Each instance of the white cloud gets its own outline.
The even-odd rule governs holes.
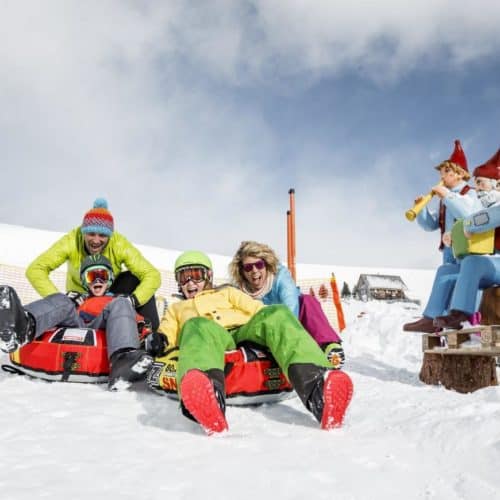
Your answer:
[[[360,243],[377,238],[377,223],[398,225],[401,202],[396,210],[379,200],[394,195],[374,181],[355,182],[363,194],[358,213],[344,210],[352,204],[349,179],[325,178],[322,183],[299,173],[310,173],[316,157],[335,161],[332,151],[318,151],[318,145],[304,144],[303,154],[285,169],[278,156],[280,136],[261,116],[259,110],[245,106],[231,94],[236,87],[265,91],[277,87],[280,92],[292,92],[319,78],[354,70],[377,82],[395,81],[419,66],[423,59],[437,60],[437,54],[450,56],[444,62],[458,67],[473,59],[497,54],[500,42],[494,21],[500,13],[496,2],[478,1],[472,9],[468,2],[420,2],[403,9],[400,2],[364,2],[341,7],[333,2],[277,1],[236,2],[224,0],[204,3],[96,1],[3,2],[0,24],[0,155],[4,179],[0,188],[0,210],[2,221],[63,231],[77,224],[96,196],[107,196],[119,229],[135,241],[177,248],[196,246],[228,255],[243,238],[269,241],[284,257],[285,219],[290,183],[297,180],[302,258],[323,260],[317,246],[321,245],[347,264],[360,257],[383,263],[389,248],[397,249],[394,265],[426,265],[432,261],[425,237],[419,235],[419,248],[404,256],[411,228],[398,228],[395,236],[388,231],[379,248],[365,253]],[[338,158],[339,164],[349,164],[350,157]],[[361,241],[354,227],[364,227]],[[331,223],[337,231],[324,232]]]

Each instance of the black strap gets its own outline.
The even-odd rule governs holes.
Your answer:
[[[3,370],[8,373],[13,374],[21,375],[25,375],[25,373],[11,365],[5,364],[1,366],[2,370]]]
[[[61,381],[65,382],[68,381],[69,377],[72,372],[73,366],[74,365],[77,358],[78,358],[79,354],[78,352],[72,352],[68,351],[64,353],[63,372],[62,376]]]

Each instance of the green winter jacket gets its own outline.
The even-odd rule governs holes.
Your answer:
[[[50,248],[35,259],[26,270],[26,276],[31,284],[43,298],[59,291],[49,277],[50,273],[66,262],[67,266],[66,289],[75,291],[84,292],[80,278],[80,264],[88,254],[85,250],[83,236],[79,226],[55,242]],[[160,286],[161,280],[159,271],[121,234],[113,232],[103,252],[104,256],[111,262],[115,276],[126,268],[139,279],[140,283],[133,293],[141,306],[146,303]]]

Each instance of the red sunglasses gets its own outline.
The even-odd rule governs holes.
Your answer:
[[[263,270],[266,266],[266,262],[262,259],[261,259],[254,262],[252,263],[242,264],[242,269],[246,272],[250,272],[252,271],[254,267],[258,270]]]

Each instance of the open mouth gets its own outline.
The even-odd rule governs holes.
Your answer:
[[[194,285],[196,286],[188,286],[185,291],[185,292],[188,297],[192,297],[196,295],[200,290],[198,286]]]
[[[88,245],[90,250],[93,252],[97,253],[105,246],[101,244],[91,244],[89,245]]]
[[[258,275],[252,276],[251,276],[250,280],[253,285],[260,285],[262,281],[262,275],[259,273]]]
[[[91,290],[94,295],[96,295],[102,293],[105,289],[105,288],[104,284],[98,283],[91,285]]]

